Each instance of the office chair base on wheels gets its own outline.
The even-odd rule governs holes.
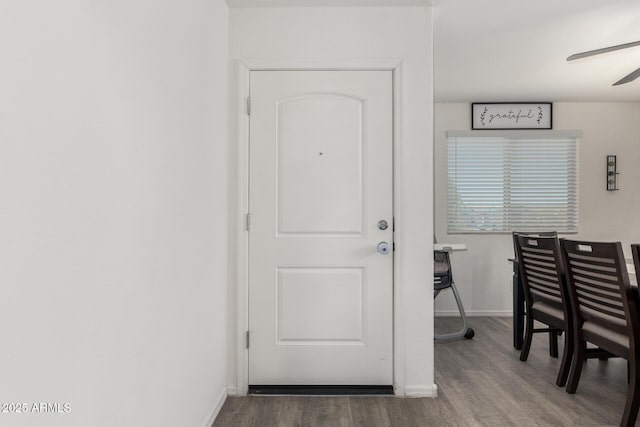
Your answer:
[[[457,289],[453,280],[450,261],[448,252],[444,251],[434,251],[434,300],[443,289],[450,288],[453,292],[462,322],[462,328],[457,332],[439,335],[435,335],[435,341],[442,342],[455,340],[463,338],[470,339],[474,337],[475,331],[468,325],[460,294]]]
[[[439,335],[435,335],[435,341],[443,342],[455,340],[463,338],[470,339],[474,337],[475,331],[468,325],[466,317],[460,296],[453,282],[450,287],[452,289],[460,314],[462,322],[462,328],[457,332]],[[435,290],[434,298],[437,297],[441,290]]]

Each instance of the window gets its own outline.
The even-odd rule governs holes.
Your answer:
[[[505,132],[488,134],[483,131],[474,133],[466,132],[448,132],[448,233],[493,233],[517,231],[536,231],[553,230],[563,233],[577,232],[577,144],[578,132],[567,131]]]

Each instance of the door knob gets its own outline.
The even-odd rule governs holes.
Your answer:
[[[391,250],[390,245],[386,242],[383,241],[378,244],[377,249],[378,252],[383,255],[387,255],[390,251]]]

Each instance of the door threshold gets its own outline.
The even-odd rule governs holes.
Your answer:
[[[374,395],[393,396],[393,386],[389,385],[249,385],[248,393],[251,395],[299,395],[322,396],[334,396],[347,395],[351,396],[358,395]]]

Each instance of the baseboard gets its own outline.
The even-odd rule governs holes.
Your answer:
[[[513,315],[512,310],[465,310],[466,317],[512,317]],[[435,317],[459,317],[460,315],[457,310],[436,310],[435,313]]]
[[[430,386],[405,386],[405,397],[417,398],[426,397],[437,397],[438,393],[437,392],[437,385],[434,384]]]
[[[393,387],[390,385],[250,385],[248,395],[285,395],[289,396],[293,395],[300,396],[344,396],[348,395],[352,396],[365,395],[384,395],[388,396],[393,395]]]
[[[236,386],[227,386],[227,395],[230,396],[238,396],[238,390]]]
[[[228,390],[226,386],[225,386],[217,399],[216,404],[211,414],[208,418],[203,427],[211,427],[223,406],[225,402],[228,395]]]

